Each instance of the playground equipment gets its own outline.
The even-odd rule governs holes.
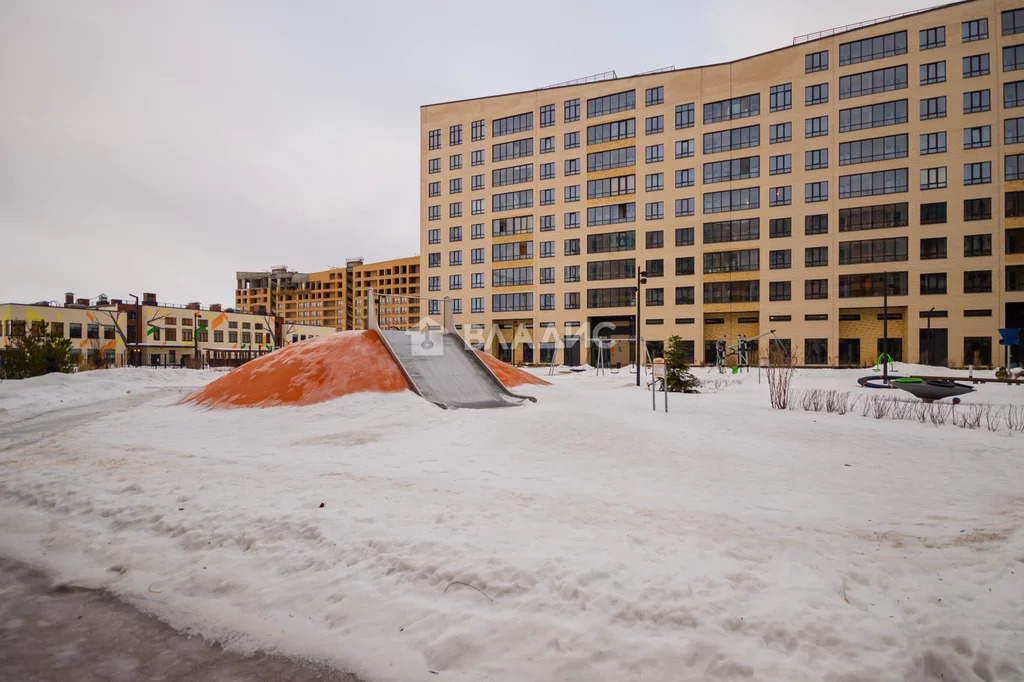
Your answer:
[[[775,341],[779,343],[779,348],[784,348],[779,341],[774,329],[751,337],[737,336],[737,343],[728,346],[728,337],[716,341],[716,366],[720,374],[725,374],[725,362],[727,358],[735,355],[737,360],[736,366],[746,368],[749,372],[749,350],[751,342],[766,336],[772,336]]]
[[[950,397],[959,396],[976,391],[972,386],[945,379],[931,379],[924,377],[894,377],[890,375],[887,380],[881,375],[871,375],[857,379],[859,384],[864,388],[877,389],[901,389],[928,403]]]
[[[519,405],[526,401],[536,402],[536,398],[510,392],[475,351],[455,329],[450,298],[443,298],[443,324],[441,330],[409,331],[394,329],[381,329],[377,313],[378,298],[392,300],[425,300],[420,297],[378,295],[371,288],[368,293],[368,326],[379,335],[385,346],[416,393],[427,400],[443,408],[486,408]]]

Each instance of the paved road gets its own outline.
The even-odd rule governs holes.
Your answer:
[[[180,681],[254,682],[287,680],[295,682],[361,682],[354,676],[314,663],[258,653],[248,657],[230,653],[199,638],[182,635],[157,619],[142,613],[105,592],[65,587],[53,589],[44,575],[22,564],[0,559],[0,679],[27,682],[73,681],[78,682],[136,682],[141,680]]]

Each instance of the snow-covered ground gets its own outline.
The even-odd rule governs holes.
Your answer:
[[[45,568],[63,581],[110,590],[173,625],[244,651],[258,649],[326,660],[371,682],[430,680],[1015,680],[1024,680],[1024,435],[803,411],[773,411],[755,371],[711,394],[669,396],[669,413],[651,410],[650,394],[637,390],[631,374],[555,374],[550,387],[518,387],[540,399],[537,404],[493,411],[442,411],[411,394],[359,394],[310,407],[212,411],[173,403],[214,374],[161,370],[120,370],[0,384],[0,555]],[[865,391],[853,381],[865,371],[799,370],[795,386]],[[1024,387],[981,386],[971,401],[1024,404]],[[699,378],[724,378],[699,368]]]

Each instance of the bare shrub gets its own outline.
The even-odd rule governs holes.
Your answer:
[[[780,358],[780,364],[770,364],[766,369],[766,373],[771,405],[773,409],[787,409],[790,403],[792,378],[795,371],[791,357]]]
[[[893,405],[893,401],[888,398],[879,396],[874,396],[872,402],[871,414],[876,419],[887,419],[891,418]]]
[[[908,400],[893,399],[893,418],[899,420],[904,420],[913,418],[915,403]]]
[[[986,409],[984,411],[985,424],[988,431],[993,432],[997,432],[1000,427],[1003,409],[1002,407],[994,411],[992,405],[986,405]]]

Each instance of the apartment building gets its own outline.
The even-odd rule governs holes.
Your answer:
[[[205,307],[196,302],[180,305],[158,302],[155,293],[144,293],[142,298],[128,302],[103,296],[96,299],[76,298],[70,292],[62,305],[55,301],[26,304],[0,304],[0,350],[12,344],[14,338],[28,334],[57,334],[72,341],[72,354],[80,364],[116,366],[134,365],[157,366],[182,366],[199,357],[206,366],[235,365],[298,341],[333,333],[336,329],[317,325],[286,323],[282,318],[260,313],[240,312],[215,304]]]
[[[375,263],[364,263],[361,258],[348,259],[345,266],[312,273],[290,272],[285,266],[265,272],[236,272],[236,308],[250,312],[269,312],[282,316],[286,323],[329,327],[337,330],[366,329],[366,296],[370,288],[387,297],[381,308],[381,323],[400,329],[416,329],[420,319],[418,299],[420,284],[420,260],[418,255]]]
[[[715,341],[774,332],[799,365],[868,365],[884,350],[882,325],[888,323],[889,354],[903,361],[985,366],[1003,361],[997,328],[1024,326],[1024,0],[973,0],[796,38],[792,45],[733,62],[620,77],[603,75],[548,88],[421,107],[421,255],[429,297],[450,297],[457,321],[472,343],[514,362],[592,361],[581,337],[644,338],[655,354],[669,336],[678,334],[697,361],[713,362]],[[430,300],[426,322],[437,324],[441,303]],[[622,344],[612,362],[630,357],[629,344]]]

